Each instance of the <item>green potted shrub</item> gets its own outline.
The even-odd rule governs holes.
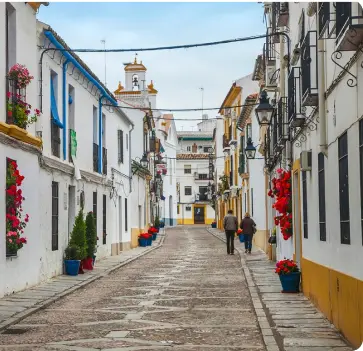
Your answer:
[[[160,220],[158,216],[155,217],[154,226],[158,231],[159,233],[160,224]]]
[[[87,253],[86,257],[84,261],[83,268],[90,270],[93,270],[93,258],[96,251],[97,240],[97,236],[95,222],[95,218],[93,212],[89,212],[86,217],[86,231],[87,249]]]
[[[83,212],[84,211],[80,210],[75,220],[75,222],[71,235],[70,244],[71,246],[75,246],[78,248],[79,252],[79,258],[81,262],[79,269],[79,273],[82,274],[84,273],[83,268],[83,263],[82,261],[86,258],[87,254],[87,250],[86,229],[86,224],[84,220]]]
[[[80,265],[79,252],[79,248],[76,246],[72,245],[68,245],[68,246],[65,250],[64,257],[65,271],[67,275],[77,276],[79,272]]]

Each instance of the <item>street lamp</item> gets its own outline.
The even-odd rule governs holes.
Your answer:
[[[149,161],[148,161],[146,153],[144,153],[140,161],[140,164],[143,166],[141,167],[147,168]]]
[[[248,139],[245,150],[245,154],[247,159],[255,159],[256,151],[256,147],[254,146],[251,138],[248,138]]]
[[[272,114],[274,109],[272,105],[269,103],[269,99],[267,96],[267,92],[263,90],[260,96],[260,101],[259,105],[255,108],[255,111],[258,122],[261,126],[264,125],[269,125],[270,123]]]

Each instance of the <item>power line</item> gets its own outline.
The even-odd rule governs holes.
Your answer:
[[[120,49],[54,49],[57,51],[68,51],[82,53],[92,52],[96,53],[119,52],[133,52],[156,51],[167,50],[184,49],[200,47],[212,46],[231,43],[266,38],[267,34],[260,35],[238,38],[230,39],[218,41],[192,44],[179,45],[158,47],[148,48],[142,48]],[[275,36],[280,33],[274,33]],[[49,48],[48,50],[53,48]]]
[[[210,110],[208,111],[215,110],[220,110],[231,109],[239,107],[242,107],[255,106],[259,104],[255,103],[253,104],[246,104],[230,106],[222,107],[199,108],[178,108],[172,109],[160,108],[154,109],[146,107],[138,107],[118,106],[122,109],[139,110],[156,111],[177,112],[188,112],[203,111]],[[114,107],[114,105],[108,104],[103,104],[103,106],[110,106]],[[156,117],[154,118],[159,118],[161,119],[163,117]],[[214,118],[217,119],[221,119],[219,118]],[[200,120],[204,120],[202,119],[197,119]]]

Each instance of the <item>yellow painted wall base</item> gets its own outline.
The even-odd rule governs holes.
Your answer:
[[[309,260],[303,258],[301,263],[303,292],[316,306],[342,333],[353,346],[358,348],[363,343],[363,281],[354,278]]]
[[[131,248],[135,248],[139,246],[138,238],[141,232],[139,228],[131,228]]]
[[[17,125],[10,125],[3,122],[0,122],[0,130],[1,132],[21,141],[25,142],[25,143],[33,145],[37,147],[41,147],[42,143],[42,139],[32,136],[31,134],[25,130],[16,126]]]
[[[267,252],[266,237],[266,231],[262,230],[257,230],[257,231],[253,236],[253,244],[257,246],[266,252]]]
[[[194,219],[192,218],[187,218],[181,219],[183,218],[178,218],[177,220],[177,224],[180,225],[194,225]],[[206,218],[205,220],[205,224],[211,224],[214,220],[214,218]]]

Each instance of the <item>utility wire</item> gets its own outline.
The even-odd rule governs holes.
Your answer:
[[[158,108],[153,109],[146,107],[138,107],[118,106],[122,109],[140,110],[155,111],[179,112],[190,112],[199,111],[214,110],[218,110],[231,109],[239,107],[254,106],[259,105],[256,103],[252,103],[254,104],[247,104],[237,105],[231,106],[221,107],[199,108],[178,108],[174,109]],[[110,106],[114,107],[114,105],[108,104],[101,104],[104,106]],[[154,118],[158,118],[162,119],[162,117],[156,117]],[[215,119],[219,119],[221,118],[217,118]],[[202,120],[204,119],[200,119],[198,120]]]
[[[239,38],[210,42],[192,44],[180,45],[168,46],[148,48],[142,48],[120,49],[57,49],[57,51],[67,51],[83,53],[92,52],[98,53],[117,52],[134,52],[153,51],[170,50],[181,49],[185,49],[199,47],[213,46],[218,45],[245,41],[257,39],[261,39],[266,38],[266,34],[261,34],[263,35],[259,35]]]

